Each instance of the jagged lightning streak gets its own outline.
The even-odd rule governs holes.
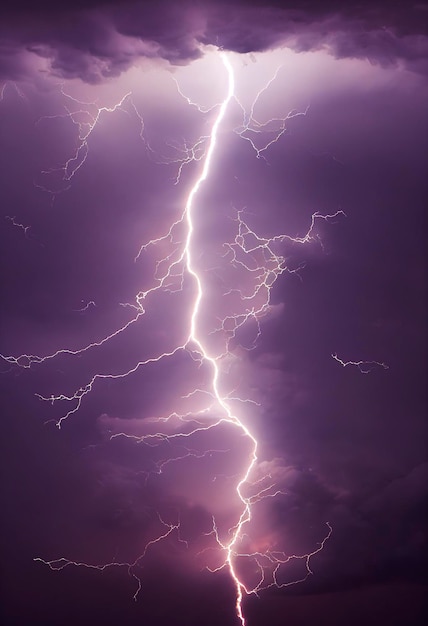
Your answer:
[[[71,181],[85,163],[89,153],[89,140],[103,113],[112,113],[118,110],[123,110],[123,106],[130,97],[131,93],[126,93],[116,104],[111,107],[103,106],[99,107],[93,102],[84,102],[72,96],[64,91],[64,86],[60,85],[60,93],[71,102],[78,109],[73,110],[70,105],[64,105],[65,113],[58,115],[45,115],[39,118],[35,123],[38,125],[45,120],[62,118],[70,120],[77,130],[77,146],[73,154],[63,163],[58,167],[42,170],[41,175],[46,176],[59,175],[61,184],[61,188],[57,190],[53,190],[40,183],[34,182],[35,187],[51,195],[52,206],[57,195],[69,189]],[[95,108],[95,112],[90,112],[90,107]]]
[[[364,360],[356,361],[345,361],[338,357],[338,356],[335,352],[330,356],[335,360],[343,367],[353,366],[357,368],[361,373],[366,374],[370,373],[373,369],[377,368],[381,368],[385,370],[389,369],[388,365],[382,362],[374,361],[362,361]]]
[[[24,234],[27,239],[28,237],[28,231],[30,230],[31,226],[29,225],[25,225],[17,221],[17,220],[15,216],[8,216],[8,215],[4,218],[9,221],[10,221],[13,226],[23,231]]]
[[[126,371],[115,374],[95,374],[89,382],[71,395],[38,396],[43,400],[54,403],[58,401],[75,402],[75,406],[56,422],[58,427],[69,417],[80,409],[83,398],[91,391],[96,380],[124,378],[143,366],[169,357],[186,350],[194,360],[209,367],[211,372],[210,389],[197,389],[182,397],[189,398],[199,392],[208,395],[211,403],[202,410],[171,414],[154,420],[172,425],[175,419],[184,424],[191,422],[195,424],[189,432],[181,431],[171,434],[159,432],[138,437],[124,433],[113,434],[111,439],[122,436],[156,446],[162,441],[186,440],[192,436],[209,431],[221,425],[227,424],[238,430],[249,443],[248,461],[237,477],[235,490],[240,506],[240,513],[228,533],[227,540],[222,539],[214,516],[211,531],[205,534],[212,537],[224,556],[224,563],[213,571],[227,567],[236,588],[236,613],[242,626],[246,624],[242,607],[244,594],[257,593],[270,585],[285,586],[278,578],[280,566],[297,559],[305,562],[306,574],[298,582],[311,574],[310,559],[322,549],[331,532],[331,528],[316,550],[303,555],[288,555],[279,550],[245,549],[246,526],[252,519],[253,505],[266,498],[273,498],[284,492],[276,487],[269,474],[260,478],[252,477],[258,461],[258,440],[232,408],[234,402],[252,402],[222,391],[220,381],[220,360],[229,354],[229,342],[247,321],[254,320],[257,326],[256,340],[260,334],[259,319],[268,312],[272,286],[278,276],[289,269],[283,257],[276,252],[276,246],[287,240],[299,244],[307,243],[315,238],[313,232],[316,219],[330,220],[343,211],[327,216],[314,213],[307,233],[300,238],[282,234],[271,238],[260,237],[247,223],[243,210],[239,210],[234,221],[238,230],[234,240],[223,244],[224,258],[228,263],[249,273],[254,283],[251,289],[231,288],[224,296],[236,292],[244,309],[219,319],[221,325],[213,331],[226,334],[226,348],[217,355],[210,351],[205,333],[201,331],[201,307],[206,289],[202,272],[195,262],[195,231],[194,220],[197,210],[196,201],[199,190],[209,175],[217,143],[219,128],[233,99],[244,113],[243,124],[235,129],[236,134],[250,143],[258,158],[285,133],[285,122],[296,113],[263,124],[254,119],[254,108],[260,97],[278,74],[278,70],[266,86],[257,93],[248,115],[236,96],[234,71],[227,55],[220,51],[220,57],[227,73],[227,93],[221,102],[209,134],[202,137],[190,148],[185,145],[182,156],[164,162],[177,163],[178,173],[174,182],[178,184],[184,165],[191,162],[204,162],[201,171],[189,193],[181,217],[173,223],[166,235],[150,241],[141,247],[136,260],[147,247],[166,242],[174,249],[157,263],[154,286],[138,293],[134,304],[124,304],[137,310],[135,316],[120,328],[103,338],[79,349],[62,349],[44,357],[29,355],[3,358],[11,364],[26,368],[64,354],[77,355],[102,345],[126,330],[144,314],[146,301],[153,293],[161,290],[172,291],[182,289],[185,274],[191,278],[195,288],[187,335],[184,342],[161,354],[142,360]],[[66,114],[78,128],[79,145],[74,155],[59,169],[65,181],[70,181],[86,161],[88,141],[102,113],[121,110],[126,100],[131,103],[143,127],[143,122],[128,93],[113,107],[96,107],[97,113],[89,115],[89,121],[82,122],[79,117],[82,111],[72,113],[68,108]],[[95,566],[62,558],[50,561],[40,560],[56,570],[69,565],[92,567],[102,570],[110,566],[127,566],[130,573],[138,582],[137,595],[142,584],[134,571],[151,546],[176,533],[180,542],[180,522],[168,523],[158,514],[162,531],[147,543],[142,554],[131,563],[113,563]],[[238,571],[237,560],[243,557],[254,560],[261,579],[253,586],[247,585]],[[228,451],[215,449],[201,453],[184,445],[185,453],[155,464],[155,473],[160,473],[168,464],[190,457],[203,458],[207,455]],[[261,133],[273,121],[279,122],[279,127],[267,144],[259,148],[247,135],[251,132]],[[184,241],[177,241],[173,235],[180,226],[185,230]],[[208,414],[220,411],[220,415],[213,418]],[[198,107],[199,112],[213,111],[214,107],[204,110]],[[178,90],[189,104],[193,103]],[[87,104],[73,99],[78,104]]]
[[[228,105],[234,94],[235,88],[233,69],[226,56],[222,51],[221,57],[228,74],[228,90],[227,95],[221,105],[219,112],[212,129],[211,138],[202,172],[195,185],[192,189],[188,198],[186,210],[188,226],[188,232],[186,244],[186,263],[188,272],[192,275],[197,285],[197,293],[191,317],[190,338],[198,347],[204,359],[211,364],[213,371],[212,387],[217,401],[224,411],[228,420],[240,428],[252,443],[252,450],[250,460],[245,472],[237,486],[237,493],[243,504],[244,508],[229,544],[224,546],[227,552],[227,561],[231,575],[235,583],[237,592],[236,608],[239,618],[244,626],[245,622],[242,610],[242,594],[243,586],[237,575],[233,561],[233,548],[241,532],[242,526],[251,518],[250,501],[242,495],[241,488],[248,478],[257,459],[257,441],[248,429],[238,418],[233,415],[227,402],[222,396],[219,389],[219,372],[217,361],[208,354],[197,332],[197,321],[200,304],[203,294],[202,280],[192,264],[192,252],[191,247],[193,232],[192,211],[194,198],[203,182],[208,175],[212,157],[216,144],[218,128],[225,114]]]

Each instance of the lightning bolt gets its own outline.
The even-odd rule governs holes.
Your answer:
[[[212,129],[211,138],[202,172],[191,191],[187,202],[186,211],[188,227],[188,232],[185,249],[187,270],[193,277],[197,285],[197,293],[191,317],[189,341],[193,341],[201,352],[202,358],[210,364],[213,372],[212,385],[215,398],[218,404],[223,410],[226,420],[240,429],[251,442],[252,449],[249,463],[236,488],[237,494],[243,505],[243,510],[229,543],[225,545],[220,544],[227,552],[226,560],[237,591],[236,610],[243,626],[245,622],[242,611],[242,593],[243,586],[236,572],[233,559],[234,553],[234,547],[241,533],[242,527],[251,517],[250,501],[242,495],[242,487],[246,482],[257,459],[257,440],[243,423],[233,414],[229,405],[221,393],[219,387],[219,371],[217,360],[209,355],[197,331],[197,324],[200,305],[203,295],[203,286],[202,279],[193,266],[192,259],[192,250],[191,246],[194,230],[192,219],[193,201],[203,181],[207,178],[217,139],[218,128],[224,116],[229,103],[234,95],[235,87],[233,70],[227,57],[224,53],[220,53],[228,75],[228,90]]]
[[[96,307],[96,303],[93,301],[92,300],[87,302],[85,305],[83,300],[80,302],[82,303],[82,307],[78,309],[76,309],[73,311],[80,312],[85,312],[90,309],[91,305],[92,307]]]
[[[40,183],[34,182],[35,187],[50,194],[53,203],[57,195],[69,189],[71,181],[85,163],[89,153],[89,141],[92,134],[99,122],[102,115],[106,113],[112,113],[118,110],[122,110],[126,102],[130,99],[131,93],[126,93],[114,106],[110,107],[105,106],[99,107],[95,103],[89,102],[85,102],[74,97],[64,91],[64,85],[60,85],[60,93],[70,102],[64,105],[65,113],[60,115],[46,115],[41,117],[36,121],[36,125],[40,125],[46,120],[62,118],[70,120],[77,130],[77,146],[73,154],[63,163],[58,167],[42,170],[41,174],[45,177],[52,178],[59,176],[60,188],[55,190]]]
[[[227,75],[227,90],[223,100],[212,107],[202,108],[186,97],[176,82],[179,95],[204,115],[219,107],[209,133],[191,146],[184,145],[179,157],[163,161],[168,164],[175,163],[178,169],[174,182],[179,183],[183,167],[191,162],[202,162],[201,171],[189,193],[181,216],[173,222],[166,234],[151,240],[140,248],[135,261],[147,250],[167,245],[171,251],[157,261],[153,286],[136,294],[135,303],[122,304],[135,310],[134,316],[121,327],[103,338],[78,349],[61,349],[45,356],[30,355],[0,356],[12,365],[27,368],[65,354],[78,355],[101,346],[137,323],[145,312],[146,303],[156,291],[181,291],[185,280],[191,280],[194,290],[187,335],[182,343],[160,354],[141,360],[125,371],[117,373],[96,373],[88,382],[73,393],[38,397],[43,401],[73,403],[73,407],[55,422],[58,427],[80,409],[83,400],[99,380],[125,378],[144,366],[170,358],[180,352],[185,352],[197,363],[210,371],[209,389],[194,389],[182,399],[208,397],[208,403],[201,408],[154,418],[155,424],[165,424],[165,429],[139,436],[121,432],[111,435],[111,439],[125,437],[150,446],[157,446],[166,441],[182,446],[184,453],[156,463],[154,472],[160,474],[168,464],[190,457],[200,458],[228,451],[216,448],[201,452],[188,446],[186,442],[195,435],[227,425],[241,434],[248,443],[247,461],[236,479],[235,491],[240,510],[239,515],[224,539],[213,515],[211,529],[205,534],[214,540],[214,548],[222,553],[222,563],[211,571],[227,568],[236,590],[236,614],[242,626],[247,626],[243,611],[244,595],[253,594],[273,585],[280,587],[304,580],[312,573],[310,559],[321,550],[333,531],[327,522],[328,532],[316,549],[303,555],[288,555],[283,551],[269,548],[262,550],[252,546],[247,531],[253,516],[254,506],[264,499],[285,495],[269,473],[258,476],[258,440],[245,421],[233,407],[256,401],[235,396],[236,390],[224,390],[222,381],[223,367],[234,358],[230,346],[240,329],[251,320],[257,327],[249,350],[255,345],[260,333],[260,320],[270,312],[272,287],[281,273],[298,271],[290,268],[280,250],[284,243],[305,244],[318,239],[315,230],[316,220],[330,221],[345,213],[338,211],[333,215],[313,214],[308,231],[302,236],[278,235],[270,238],[259,236],[251,226],[245,209],[235,210],[232,220],[236,233],[232,240],[223,243],[222,259],[236,271],[245,273],[249,278],[243,287],[232,286],[223,293],[230,311],[218,318],[218,325],[210,334],[224,337],[224,347],[216,351],[211,348],[201,324],[201,307],[207,291],[204,272],[197,267],[195,248],[197,201],[199,191],[209,176],[218,141],[219,129],[232,102],[236,103],[243,115],[242,124],[233,130],[237,135],[248,142],[258,158],[266,159],[263,153],[285,133],[287,120],[303,113],[291,112],[287,116],[263,123],[256,120],[254,110],[259,99],[277,77],[280,69],[256,95],[248,114],[236,96],[234,71],[227,54],[220,50],[219,54]],[[97,107],[94,115],[80,108],[73,112],[68,106],[64,117],[69,117],[78,130],[78,145],[74,154],[57,170],[46,170],[45,174],[59,171],[64,182],[68,184],[84,164],[88,154],[90,137],[102,113],[120,110],[129,102],[141,123],[141,135],[145,125],[128,92],[114,107]],[[94,568],[102,571],[109,567],[126,567],[137,582],[136,599],[142,584],[135,571],[150,548],[175,533],[180,542],[187,544],[180,536],[180,520],[167,521],[157,512],[157,519],[160,529],[146,544],[142,553],[131,563],[114,562],[103,565],[94,565],[62,558],[51,560],[37,559],[56,571],[70,565]],[[282,566],[297,560],[304,562],[306,572],[301,579],[291,582],[281,582],[279,574]],[[237,564],[243,559],[253,562],[258,572],[259,581],[252,585],[246,584]],[[253,137],[265,133],[272,134],[268,141],[259,145]],[[71,97],[62,90],[63,95],[79,107],[89,105]],[[83,311],[96,304],[91,301],[78,310]],[[349,365],[333,355],[343,366]],[[184,427],[171,433],[178,426]]]
[[[28,238],[28,231],[30,230],[31,226],[22,224],[23,223],[18,222],[15,216],[5,216],[6,220],[10,221],[13,226],[23,231],[26,238],[27,236]]]
[[[357,368],[361,373],[365,374],[370,373],[373,369],[377,368],[381,368],[385,370],[389,369],[388,365],[382,362],[374,361],[362,361],[364,360],[356,361],[345,361],[339,358],[335,353],[330,356],[335,360],[343,367],[353,366]]]

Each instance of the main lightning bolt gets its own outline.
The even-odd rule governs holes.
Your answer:
[[[226,423],[244,436],[249,445],[248,459],[236,480],[236,493],[240,511],[225,540],[221,536],[214,515],[211,530],[205,534],[213,538],[216,546],[222,553],[222,564],[211,571],[228,568],[236,590],[236,614],[242,626],[246,625],[243,609],[244,594],[256,593],[272,585],[281,586],[292,584],[281,582],[278,577],[281,566],[295,560],[303,561],[306,570],[304,577],[294,582],[304,580],[311,574],[310,559],[322,549],[332,530],[327,522],[328,533],[315,550],[303,555],[288,555],[279,550],[255,549],[245,532],[251,522],[254,505],[266,498],[273,498],[285,492],[275,486],[275,482],[269,473],[261,475],[255,471],[258,464],[258,441],[244,421],[233,409],[234,403],[255,402],[250,399],[244,400],[222,390],[221,379],[222,358],[230,357],[229,344],[241,327],[250,320],[256,323],[257,331],[253,344],[260,334],[260,319],[269,312],[271,290],[278,276],[286,271],[291,271],[277,249],[286,240],[302,245],[315,239],[314,231],[316,219],[329,220],[344,212],[339,211],[332,215],[313,214],[308,232],[302,237],[280,235],[270,238],[261,237],[248,225],[242,210],[237,211],[233,220],[237,231],[234,240],[223,244],[223,259],[234,268],[249,275],[252,282],[241,288],[232,287],[223,294],[233,303],[238,295],[239,310],[231,303],[233,310],[219,319],[219,325],[211,334],[220,333],[226,337],[224,349],[216,353],[208,348],[207,334],[201,330],[201,307],[206,291],[204,275],[195,262],[195,219],[198,193],[209,175],[217,144],[219,128],[233,99],[243,113],[243,123],[234,132],[248,142],[258,158],[264,158],[264,152],[284,134],[286,120],[303,113],[290,113],[284,118],[261,123],[254,119],[254,108],[258,100],[277,76],[279,70],[257,94],[248,115],[236,96],[234,71],[226,53],[219,52],[227,77],[227,92],[219,107],[209,134],[201,138],[191,147],[185,147],[184,156],[167,162],[177,164],[178,170],[175,183],[180,182],[181,169],[189,162],[203,162],[200,173],[190,191],[182,214],[171,226],[166,235],[151,240],[140,248],[136,260],[147,248],[163,244],[170,246],[171,252],[157,262],[154,286],[137,294],[134,304],[126,304],[136,310],[135,316],[116,331],[79,349],[62,349],[43,357],[33,355],[1,356],[11,364],[26,368],[64,354],[77,355],[102,345],[126,330],[144,314],[146,303],[153,293],[161,290],[174,291],[181,289],[186,275],[194,283],[195,292],[191,308],[188,333],[184,342],[165,352],[141,361],[126,371],[115,374],[95,374],[89,382],[71,395],[38,396],[43,400],[54,403],[58,401],[75,402],[75,406],[57,421],[58,427],[80,408],[83,399],[92,389],[96,380],[124,378],[143,366],[173,356],[179,351],[186,351],[196,361],[207,366],[211,372],[209,389],[194,389],[184,399],[200,394],[208,397],[209,404],[200,409],[156,418],[157,423],[177,424],[195,424],[191,429],[172,433],[162,431],[138,437],[124,433],[116,433],[110,437],[127,437],[153,446],[165,441],[186,441],[195,434],[207,432]],[[68,109],[66,114],[79,130],[79,142],[77,150],[59,170],[67,184],[84,164],[88,151],[88,141],[102,113],[118,111],[129,100],[143,127],[143,121],[127,93],[115,106],[98,108],[96,113],[81,121],[81,109],[73,113]],[[150,547],[176,533],[179,541],[186,543],[180,536],[180,521],[169,523],[158,513],[159,533],[146,544],[142,554],[132,563],[115,562],[104,565],[90,565],[62,558],[49,561],[38,559],[55,571],[70,565],[90,567],[101,571],[108,567],[126,566],[138,583],[136,597],[142,584],[134,571]],[[184,445],[184,453],[157,463],[156,472],[161,473],[167,464],[191,457],[200,458],[227,450],[208,450],[202,453]],[[238,570],[237,561],[244,558],[254,563],[259,574],[259,582],[249,587]],[[275,135],[265,144],[257,147],[250,134],[261,133],[266,129]],[[195,105],[181,91],[177,83],[178,92],[191,105]],[[203,114],[213,111],[214,107],[205,110],[198,108]],[[276,131],[271,131],[274,121],[278,124]],[[94,304],[91,300],[81,311]],[[181,241],[177,233],[185,231]],[[72,99],[79,105],[85,103]]]
[[[245,622],[242,611],[242,592],[243,586],[236,573],[233,561],[233,549],[240,535],[242,527],[251,517],[250,501],[242,495],[241,488],[247,480],[257,459],[257,441],[248,429],[232,412],[226,400],[222,395],[219,388],[219,369],[216,359],[209,355],[204,345],[203,339],[198,332],[198,317],[201,301],[203,297],[203,280],[193,265],[192,252],[192,242],[194,233],[193,216],[195,198],[202,184],[208,176],[212,159],[216,146],[218,130],[226,112],[228,105],[234,95],[235,84],[232,66],[224,53],[220,54],[228,75],[228,87],[227,94],[221,105],[211,131],[210,141],[201,174],[191,190],[187,201],[185,213],[188,227],[187,237],[185,246],[186,268],[188,272],[193,278],[198,288],[191,315],[189,336],[188,343],[193,342],[196,346],[201,355],[202,359],[211,365],[213,374],[212,379],[212,387],[215,399],[224,412],[226,420],[240,428],[243,432],[252,442],[252,450],[249,463],[236,488],[238,496],[242,502],[244,509],[236,526],[230,542],[223,546],[227,553],[227,562],[237,590],[237,598],[236,605],[237,613],[244,626]]]

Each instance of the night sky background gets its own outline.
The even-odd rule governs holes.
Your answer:
[[[291,554],[315,549],[331,523],[333,535],[311,562],[314,575],[296,586],[268,590],[243,601],[248,626],[368,625],[420,625],[426,618],[427,497],[428,493],[426,236],[428,117],[428,5],[423,2],[156,2],[80,1],[67,4],[18,1],[0,12],[0,122],[1,354],[49,355],[61,348],[79,349],[127,324],[136,310],[122,306],[150,283],[157,258],[145,253],[135,262],[141,244],[163,233],[180,214],[202,163],[186,165],[176,185],[178,147],[208,132],[213,113],[201,114],[178,94],[173,75],[188,97],[208,108],[224,97],[225,74],[212,45],[234,53],[234,64],[242,70],[241,96],[246,108],[281,64],[281,71],[254,111],[261,120],[307,111],[287,121],[287,131],[258,160],[249,143],[233,132],[240,109],[235,107],[221,129],[211,175],[198,199],[199,254],[211,268],[218,241],[227,236],[237,209],[247,210],[248,220],[261,236],[304,236],[314,213],[343,214],[330,221],[315,220],[315,239],[304,246],[285,241],[281,251],[293,273],[283,273],[272,290],[272,311],[261,320],[262,333],[255,348],[247,352],[253,327],[234,344],[240,393],[261,403],[247,418],[260,443],[260,460],[286,493],[260,515],[259,546],[280,536]],[[160,364],[140,369],[127,379],[98,381],[81,406],[58,430],[55,425],[65,407],[41,401],[36,395],[71,394],[97,372],[120,372],[184,339],[189,292],[154,297],[144,316],[119,337],[82,355],[62,355],[27,369],[1,362],[1,616],[3,625],[70,624],[224,626],[239,624],[234,611],[234,590],[227,572],[209,573],[195,556],[200,534],[209,530],[209,504],[225,512],[234,497],[229,484],[242,444],[232,437],[230,451],[170,466],[161,477],[149,475],[158,460],[152,448],[108,436],[128,427],[136,433],[145,419],[174,412],[178,398],[199,384],[193,361],[182,354]],[[56,573],[33,558],[63,558],[99,564],[136,558],[151,533],[154,510],[180,511],[184,538],[196,547],[186,551],[174,537],[147,554],[141,571],[142,589],[134,603],[135,582],[122,567],[102,572],[72,566]],[[64,107],[79,109],[65,94],[73,94],[93,116],[98,107],[112,107],[131,90],[133,96],[115,113],[103,113],[88,140],[89,156],[68,182],[61,167],[77,150],[77,130]],[[351,364],[344,368],[331,354],[345,361],[378,361],[367,374]],[[204,493],[203,472],[217,476],[215,492]],[[212,447],[228,448],[222,432]],[[220,306],[214,287],[209,307]]]

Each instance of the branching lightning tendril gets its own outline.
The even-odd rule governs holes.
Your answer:
[[[345,361],[340,358],[334,353],[330,356],[335,360],[343,367],[353,366],[357,368],[361,373],[366,374],[370,373],[373,369],[377,368],[381,368],[385,370],[389,369],[388,365],[382,362],[374,361],[366,361],[362,360],[358,361]]]

